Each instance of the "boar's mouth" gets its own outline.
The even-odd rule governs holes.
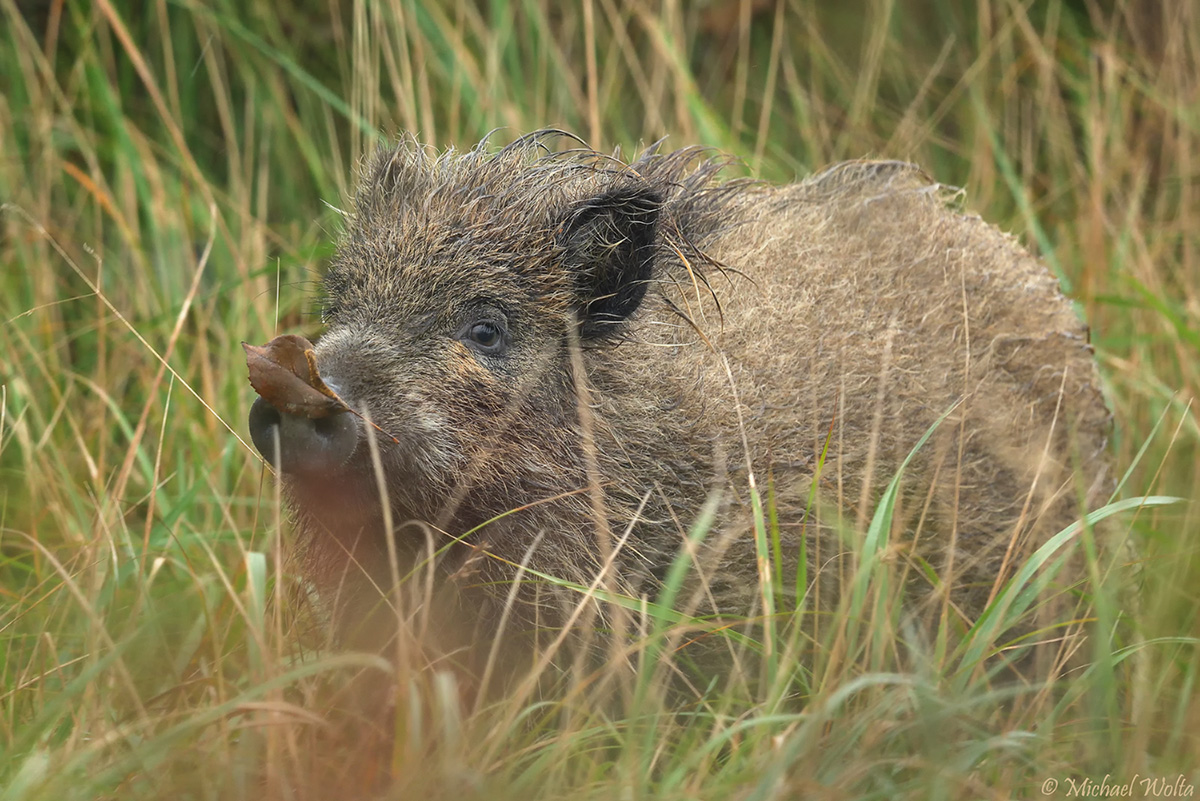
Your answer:
[[[458,488],[445,479],[445,467],[430,460],[430,450],[415,431],[400,439],[358,413],[342,394],[345,381],[318,369],[314,346],[303,337],[285,334],[260,347],[242,343],[247,355],[250,382],[258,394],[248,414],[249,433],[257,450],[283,476],[291,508],[329,532],[384,530],[386,518],[382,506],[386,502],[394,528],[418,519],[443,529],[455,524],[483,523],[483,519],[463,520],[465,510],[473,508],[466,496],[473,494],[470,480]]]
[[[369,435],[361,418],[349,412],[340,412],[314,418],[282,411],[261,397],[254,401],[249,414],[249,425],[252,441],[264,458],[284,476],[290,506],[320,523],[320,528],[329,530],[380,529],[384,526],[377,467],[366,439]],[[415,468],[401,443],[390,442],[391,436],[376,438],[391,518],[395,527],[416,519],[446,523],[436,511],[447,502],[443,499],[415,497],[411,491],[422,483],[411,480]]]

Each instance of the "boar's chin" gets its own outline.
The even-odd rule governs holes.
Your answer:
[[[323,534],[382,529],[384,520],[383,505],[378,484],[370,473],[364,474],[349,471],[342,471],[331,475],[311,476],[288,476],[285,481],[287,503],[296,513],[310,533],[319,536]],[[398,504],[393,496],[389,501],[392,520],[398,525],[416,516],[411,509]]]
[[[428,475],[407,469],[402,460],[387,457],[396,454],[385,454],[383,482],[379,481],[373,465],[352,460],[340,470],[322,474],[285,475],[286,500],[309,535],[320,537],[332,534],[339,538],[366,535],[381,542],[390,516],[391,529],[398,533],[397,539],[423,536],[413,527],[413,523],[428,524],[444,530],[463,522],[454,510],[462,511],[462,499],[456,499],[454,489]],[[413,493],[415,489],[430,490],[437,487],[441,492],[425,494]],[[384,500],[389,506],[389,515],[384,514]]]

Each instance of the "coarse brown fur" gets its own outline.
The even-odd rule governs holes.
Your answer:
[[[751,471],[760,489],[772,484],[786,558],[794,559],[803,530],[818,604],[834,600],[847,536],[861,536],[876,499],[923,434],[950,411],[907,470],[890,540],[894,552],[927,561],[942,581],[952,581],[951,609],[970,621],[1030,549],[1073,521],[1111,486],[1105,447],[1109,423],[1086,330],[1046,269],[1011,237],[954,207],[957,196],[911,165],[894,162],[847,162],[791,186],[717,180],[723,161],[704,150],[648,151],[630,163],[583,148],[554,152],[555,132],[538,132],[502,149],[436,155],[410,141],[376,156],[367,170],[325,285],[327,331],[316,348],[321,370],[349,402],[400,442],[375,434],[337,475],[292,483],[309,572],[323,596],[337,599],[339,628],[385,626],[365,608],[436,550],[416,596],[439,615],[435,636],[462,624],[461,644],[506,622],[511,633],[562,625],[579,594],[538,578],[548,575],[589,587],[615,543],[621,543],[605,586],[650,599],[706,498],[720,497],[717,520],[696,562],[698,611],[747,615],[760,597],[748,491]],[[498,314],[508,338],[500,355],[486,354],[463,338],[464,327]],[[922,570],[911,570],[913,609],[924,614],[942,600]],[[805,514],[826,437],[830,451],[818,478],[817,518]],[[390,505],[381,508],[375,464]]]

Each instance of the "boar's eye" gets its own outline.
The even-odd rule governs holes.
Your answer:
[[[498,323],[487,320],[480,320],[469,325],[465,333],[465,337],[477,350],[487,355],[499,355],[505,349],[505,333],[503,327]]]

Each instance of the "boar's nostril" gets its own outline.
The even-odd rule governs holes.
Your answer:
[[[276,454],[279,448],[279,426],[281,415],[279,411],[261,398],[256,398],[251,408],[248,419],[248,424],[252,440],[255,446],[263,456],[273,463],[277,463]]]
[[[338,413],[315,419],[282,413],[262,398],[257,398],[252,406],[248,421],[251,437],[255,446],[266,459],[283,472],[295,474],[318,474],[336,471],[350,458],[357,446],[360,431],[352,414]]]

